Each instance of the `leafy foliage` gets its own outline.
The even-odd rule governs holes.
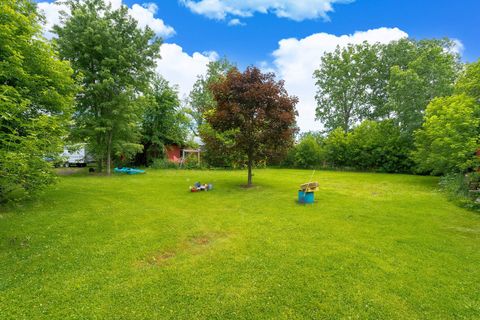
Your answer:
[[[158,76],[157,75],[152,82],[143,117],[142,124],[142,143],[144,146],[144,153],[146,156],[146,164],[152,163],[153,159],[163,156],[163,149],[165,144],[177,144],[181,145],[187,140],[189,120],[180,108],[180,102],[177,89],[169,85],[168,81]]]
[[[452,94],[454,86],[460,67],[458,60],[458,56],[452,53],[452,49],[453,43],[448,40],[423,40],[416,42],[411,41],[407,44],[404,40],[387,45],[388,47],[397,46],[404,49],[399,52],[407,52],[410,57],[410,61],[405,65],[397,64],[393,65],[390,70],[390,77],[386,88],[388,96],[386,108],[391,116],[401,128],[405,135],[413,141],[413,132],[422,125],[424,113],[428,103],[436,97],[446,96]]]
[[[40,18],[33,3],[27,0],[5,0],[0,3],[0,198],[0,202],[13,198],[27,196],[51,183],[54,179],[47,158],[54,158],[62,149],[62,139],[67,133],[66,129],[71,115],[74,95],[77,89],[72,78],[73,72],[68,63],[59,60],[56,51],[41,37]]]
[[[458,56],[452,53],[453,42],[449,40],[426,40],[416,41],[409,39],[403,39],[387,44],[378,44],[370,45],[366,43],[355,45],[350,45],[345,48],[338,47],[333,53],[328,53],[322,57],[320,68],[314,74],[318,90],[316,97],[318,106],[316,112],[317,118],[322,120],[328,132],[340,127],[346,132],[365,119],[374,120],[393,119],[400,128],[405,136],[412,139],[413,131],[421,126],[424,111],[428,103],[435,97],[448,95],[452,93],[454,82],[458,74],[460,67]]]
[[[476,62],[468,65],[459,79],[455,86],[455,92],[460,94],[464,93],[471,97],[478,103],[480,103],[480,59]]]
[[[106,161],[106,172],[110,174],[112,155],[130,156],[142,149],[139,123],[142,115],[143,95],[154,72],[155,59],[159,57],[159,49],[161,40],[156,38],[154,32],[148,28],[144,30],[138,28],[137,22],[129,16],[126,6],[114,10],[102,0],[88,0],[82,1],[72,0],[67,2],[72,12],[71,16],[63,15],[64,27],[55,26],[54,30],[59,36],[57,42],[61,56],[70,61],[75,71],[82,76],[80,83],[83,88],[82,94],[77,97],[74,134],[77,138],[87,141],[94,151],[101,171],[102,162]]]
[[[206,113],[216,107],[216,101],[210,88],[212,84],[222,80],[231,69],[235,67],[232,63],[225,58],[218,60],[209,62],[207,66],[207,71],[205,75],[199,75],[190,93],[188,101],[191,108],[186,112],[193,118],[193,124],[192,131],[197,135],[201,135],[198,131],[206,122]]]
[[[205,76],[199,76],[189,96],[189,103],[190,107],[188,113],[194,121],[192,131],[201,138],[203,144],[203,160],[211,166],[216,167],[229,167],[239,165],[237,159],[242,157],[236,153],[235,155],[231,147],[234,143],[234,139],[233,132],[218,132],[214,130],[206,120],[207,114],[216,108],[216,103],[211,88],[213,84],[223,80],[228,72],[235,66],[225,58],[219,60],[210,62],[207,67],[207,72]]]
[[[307,168],[325,166],[341,168],[350,168],[359,170],[363,170],[387,172],[408,172],[412,166],[411,161],[408,156],[409,149],[409,145],[402,135],[398,127],[390,120],[378,122],[367,120],[346,134],[341,127],[329,133],[326,137],[310,134],[305,134],[293,150],[293,166]]]
[[[451,174],[462,173],[476,169],[479,165],[479,159],[476,153],[480,148],[480,60],[475,63],[468,65],[455,85],[454,95],[433,100],[428,106],[422,128],[416,132],[415,139],[416,149],[413,156],[420,170],[434,174]]]
[[[263,74],[258,68],[249,67],[242,73],[235,68],[229,71],[224,80],[211,84],[211,90],[218,106],[207,114],[207,120],[214,130],[221,133],[228,132],[234,135],[234,144],[231,150],[238,154],[243,154],[247,160],[248,174],[248,186],[252,186],[252,168],[254,164],[266,159],[270,154],[287,149],[293,142],[293,137],[297,129],[295,120],[296,114],[295,106],[298,100],[296,97],[290,97],[285,89],[282,81],[277,82],[273,73]]]
[[[412,168],[412,163],[409,159],[409,154],[410,147],[409,142],[402,136],[398,127],[390,120],[378,122],[366,120],[352,131],[348,138],[348,149],[349,153],[348,158],[349,162],[348,166],[363,170],[372,170],[386,172],[407,172]]]
[[[471,170],[478,166],[478,158],[475,153],[480,147],[479,139],[480,135],[480,105],[476,103],[475,99],[464,94],[460,94],[447,97],[434,99],[428,106],[425,117],[425,121],[421,130],[416,131],[415,142],[416,150],[414,151],[413,156],[418,165],[419,170],[436,174],[459,173]]]
[[[476,185],[476,190],[480,189],[480,173],[473,172],[468,174],[458,173],[449,173],[444,176],[440,178],[440,187],[446,194],[451,201],[453,201],[460,206],[471,210],[480,211],[480,197],[478,193],[473,193],[469,191],[473,188],[472,184]]]
[[[294,163],[295,167],[306,168],[310,168],[318,166],[322,164],[325,158],[324,150],[319,142],[316,137],[312,134],[307,134],[302,137],[299,143],[295,146]]]
[[[370,117],[371,109],[369,93],[371,86],[375,77],[376,53],[379,50],[377,45],[372,46],[365,42],[359,45],[350,45],[345,48],[337,47],[335,51],[331,53],[327,53],[322,57],[320,69],[315,71],[314,75],[318,89],[316,96],[318,106],[316,112],[317,119],[321,120],[329,131],[338,127],[342,128],[344,132],[348,132],[355,123]]]

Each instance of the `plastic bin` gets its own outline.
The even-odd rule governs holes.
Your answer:
[[[298,201],[299,203],[312,204],[314,203],[314,192],[307,192],[300,190],[298,192]]]

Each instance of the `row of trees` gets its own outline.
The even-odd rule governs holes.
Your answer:
[[[51,42],[42,37],[42,18],[31,0],[8,0],[0,2],[0,202],[10,198],[28,195],[52,182],[54,178],[49,160],[57,158],[66,143],[86,142],[98,163],[99,171],[105,169],[109,174],[113,159],[128,159],[139,152],[145,151],[144,161],[164,150],[163,144],[185,141],[188,131],[188,119],[181,110],[177,90],[160,77],[155,75],[155,60],[160,58],[159,49],[162,41],[149,28],[141,29],[124,6],[115,11],[102,0],[66,0],[70,13],[62,16],[62,26],[54,26],[57,37]]]
[[[162,151],[163,143],[183,141],[186,134],[184,121],[178,109],[179,105],[178,94],[165,80],[155,76],[155,60],[161,57],[159,51],[161,41],[152,30],[139,28],[136,20],[131,17],[125,5],[114,11],[102,0],[75,1],[68,1],[71,15],[63,14],[63,26],[55,26],[54,31],[58,36],[55,42],[61,58],[70,62],[78,77],[81,90],[76,99],[76,108],[73,119],[74,123],[71,133],[73,140],[87,142],[97,161],[99,172],[105,163],[106,173],[110,174],[113,157],[128,159],[145,149],[145,161]]]
[[[252,183],[251,170],[255,162],[262,160],[274,153],[283,153],[287,147],[293,144],[296,99],[287,95],[282,82],[276,82],[274,74],[262,74],[257,68],[248,68],[243,74],[225,59],[209,64],[207,76],[199,78],[190,96],[191,109],[182,109],[177,89],[155,73],[155,61],[160,58],[159,49],[162,41],[149,28],[141,29],[124,6],[114,11],[104,0],[69,0],[65,2],[70,10],[62,14],[62,24],[54,27],[55,39],[48,41],[41,36],[42,19],[31,0],[8,0],[1,3],[2,20],[0,46],[0,122],[0,202],[21,194],[27,195],[52,182],[54,177],[50,169],[52,160],[58,156],[66,143],[85,142],[98,165],[98,172],[105,170],[109,174],[114,160],[127,160],[135,157],[145,165],[162,156],[164,145],[173,143],[184,144],[191,130],[206,142],[207,158],[213,163],[230,164],[232,161],[249,167],[248,186]],[[283,136],[282,143],[275,143],[278,136]]]
[[[209,63],[206,75],[199,77],[188,99],[189,109],[181,109],[177,89],[155,74],[155,60],[159,58],[160,39],[148,28],[140,29],[125,7],[114,10],[102,0],[67,0],[70,14],[63,13],[62,26],[53,27],[57,37],[51,43],[41,37],[41,18],[31,0],[6,0],[1,3],[2,25],[0,32],[0,202],[16,192],[27,194],[53,180],[46,160],[56,157],[66,140],[88,143],[89,149],[95,156],[100,172],[105,168],[109,174],[113,159],[130,159],[135,156],[146,164],[162,156],[164,144],[185,143],[191,131],[204,142],[205,160],[212,166],[248,166],[248,186],[252,183],[251,168],[258,163],[279,163],[289,148],[286,164],[303,167],[323,165],[392,172],[420,171],[440,174],[472,170],[478,165],[474,152],[478,149],[479,125],[478,63],[464,69],[449,40],[401,40],[387,44],[361,44],[340,48],[323,56],[319,69],[314,74],[317,85],[317,117],[324,125],[324,132],[304,135],[296,146],[292,148],[297,127],[295,121],[297,99],[288,95],[282,81],[276,81],[274,74],[264,74],[252,66],[242,73],[227,59]]]
[[[320,67],[314,74],[318,90],[316,96],[318,106],[316,111],[317,117],[324,125],[327,133],[339,127],[346,133],[364,120],[377,120],[391,119],[398,125],[403,133],[411,138],[414,131],[420,127],[423,121],[424,110],[429,102],[436,97],[450,95],[453,91],[453,86],[461,67],[458,55],[453,52],[454,43],[449,40],[422,40],[403,39],[387,44],[368,44],[350,45],[345,48],[338,47],[334,52],[325,54],[322,58]]]
[[[413,172],[439,174],[471,171],[479,165],[476,152],[479,148],[479,99],[478,95],[479,77],[479,62],[466,66],[462,66],[450,40],[421,40],[402,39],[388,44],[369,44],[351,45],[327,54],[322,58],[320,67],[314,74],[317,84],[317,117],[325,126],[325,131],[316,135],[308,134],[301,138],[299,143],[290,153],[285,164],[301,167],[328,166],[392,172]]]
[[[411,39],[402,39],[388,44],[368,44],[350,45],[323,56],[319,69],[314,74],[317,84],[317,117],[324,125],[324,132],[305,134],[289,152],[284,165],[300,167],[326,166],[390,172],[411,172],[443,174],[453,170],[471,170],[475,165],[475,152],[478,148],[478,118],[475,107],[478,103],[472,95],[467,100],[463,83],[473,83],[472,77],[476,76],[474,64],[465,69],[454,49],[454,43],[448,39],[415,41]],[[213,90],[215,86],[222,83],[230,70],[234,69],[234,65],[224,59],[210,64],[207,76],[199,78],[190,96],[190,103],[198,132],[205,144],[206,160],[212,166],[240,166],[246,163],[244,154],[235,153],[237,144],[235,131],[217,131],[207,119],[209,114],[216,111],[218,106]],[[454,129],[453,119],[436,122],[438,110],[449,104],[455,105],[459,109],[450,111],[459,118],[462,114],[465,121]],[[272,163],[280,159],[271,153],[262,159]],[[437,139],[433,148],[431,144],[435,139],[434,134],[444,135],[445,140],[441,142]],[[441,148],[444,152],[441,164],[436,154]]]

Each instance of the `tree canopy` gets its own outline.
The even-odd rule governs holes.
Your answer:
[[[318,90],[316,96],[318,106],[316,110],[317,119],[321,120],[327,130],[332,130],[338,127],[342,128],[344,132],[348,132],[354,124],[359,122],[364,119],[369,118],[374,109],[371,103],[370,93],[372,92],[372,85],[376,75],[375,71],[377,45],[372,46],[365,42],[359,45],[350,45],[345,48],[337,47],[335,51],[331,53],[327,53],[321,58],[321,68],[313,72]]]
[[[157,158],[163,155],[163,151],[164,145],[176,143],[180,145],[187,141],[189,121],[180,106],[180,101],[176,87],[172,87],[165,79],[160,76],[156,76],[152,82],[148,95],[148,99],[145,100],[146,106],[143,114],[142,127],[142,142],[144,146],[144,154],[146,154],[146,164],[150,163],[153,158]]]
[[[63,139],[66,135],[73,105],[73,101],[77,88],[72,78],[73,72],[68,62],[61,61],[52,46],[41,37],[41,18],[36,11],[36,5],[28,0],[5,0],[0,3],[0,202],[16,196],[28,195],[52,182],[54,177],[50,169],[51,165],[45,160],[55,157],[61,152]]]
[[[231,69],[223,80],[212,84],[211,89],[217,105],[206,117],[209,124],[218,132],[234,132],[234,144],[232,149],[239,153],[244,154],[247,160],[248,174],[247,186],[252,186],[252,168],[254,164],[277,152],[285,150],[293,144],[293,138],[296,131],[296,113],[295,106],[298,100],[296,97],[289,96],[284,87],[283,81],[276,81],[273,73],[262,73],[257,67],[248,67],[243,73],[235,68]]]
[[[340,126],[346,133],[365,119],[374,120],[393,119],[406,135],[411,138],[414,130],[420,127],[426,106],[433,98],[451,94],[453,90],[453,85],[460,69],[458,57],[452,50],[453,42],[448,40],[425,40],[417,41],[409,39],[402,39],[388,44],[377,44],[371,45],[367,43],[352,45],[342,48],[338,47],[334,52],[325,54],[322,58],[320,68],[314,72],[318,90],[316,97],[318,105],[316,111],[317,119],[322,121],[328,132]]]
[[[476,153],[480,148],[480,97],[479,93],[480,83],[480,61],[468,66],[456,83],[454,95],[435,99],[427,106],[424,122],[420,130],[416,130],[415,139],[416,150],[412,153],[421,171],[428,172],[435,174],[464,173],[478,168],[480,162]]]
[[[81,77],[80,83],[83,89],[82,93],[77,96],[77,107],[74,116],[74,136],[89,143],[97,159],[100,171],[105,160],[107,172],[110,174],[112,155],[132,155],[142,149],[140,142],[140,125],[144,94],[154,73],[155,59],[159,57],[159,49],[161,42],[149,28],[143,29],[139,28],[136,20],[129,15],[126,5],[115,11],[102,0],[71,0],[67,1],[72,15],[63,15],[64,25],[53,27],[58,36],[57,43],[61,57],[70,61],[74,69]]]

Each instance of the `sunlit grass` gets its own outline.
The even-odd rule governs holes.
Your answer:
[[[0,211],[0,318],[51,319],[81,318],[232,319],[352,318],[369,319],[413,319],[480,318],[480,216],[457,207],[437,192],[437,178],[402,175],[330,172],[317,172],[314,179],[321,183],[315,205],[307,206],[296,204],[297,187],[309,179],[311,171],[266,169],[254,171],[255,188],[246,189],[239,187],[247,181],[245,171],[204,171],[150,170],[145,175],[104,177],[77,175],[61,177],[60,182],[37,200],[17,208]],[[197,181],[215,184],[212,192],[188,193],[188,187]]]

